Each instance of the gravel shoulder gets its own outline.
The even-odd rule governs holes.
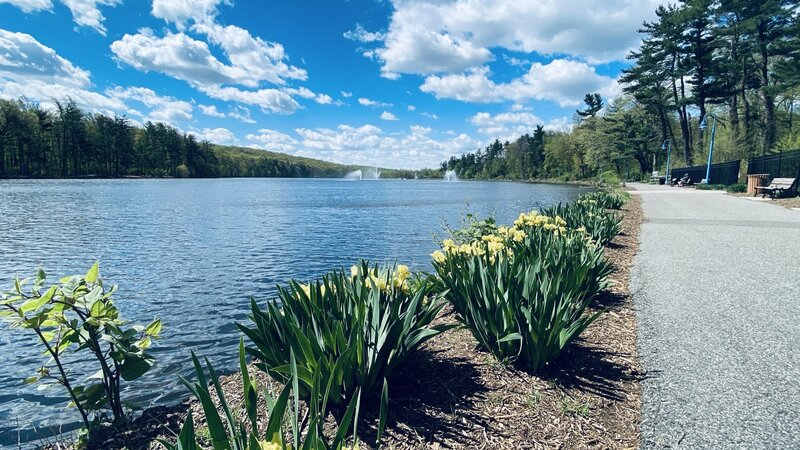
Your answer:
[[[640,358],[647,375],[643,383],[641,449],[681,448],[691,449],[764,448],[799,448],[800,419],[800,321],[800,212],[718,193],[639,185],[646,219],[640,235],[640,251],[635,260],[631,286],[637,313]]]

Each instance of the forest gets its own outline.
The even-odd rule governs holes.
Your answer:
[[[165,124],[148,122],[138,128],[126,117],[89,113],[81,109],[71,99],[54,100],[55,108],[49,109],[35,103],[0,99],[0,178],[139,177],[341,177],[356,167],[254,149],[215,145],[208,142],[200,142],[192,135]],[[405,171],[384,172],[391,176],[408,176]]]
[[[640,31],[643,43],[640,49],[627,55],[631,65],[618,80],[623,94],[607,104],[598,94],[587,94],[584,99],[585,109],[576,110],[570,130],[545,131],[541,126],[513,141],[495,141],[483,149],[442,162],[440,170],[455,170],[461,178],[553,179],[570,180],[609,176],[637,178],[654,170],[664,171],[667,149],[671,149],[671,167],[705,164],[709,149],[710,132],[716,123],[713,162],[735,160],[800,148],[800,132],[795,124],[800,82],[800,23],[797,12],[800,2],[780,0],[685,0],[675,4],[659,7],[656,12],[657,19],[643,24]]]

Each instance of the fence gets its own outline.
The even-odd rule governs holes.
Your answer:
[[[747,174],[769,174],[771,178],[800,178],[800,149],[795,151],[783,152],[776,154],[752,158],[748,160]]]
[[[710,172],[710,184],[716,184],[730,185],[738,183],[741,160],[737,160],[723,163],[712,164]],[[707,165],[701,166],[696,166],[680,168],[672,168],[670,171],[671,178],[681,179],[687,173],[693,185],[706,178]]]

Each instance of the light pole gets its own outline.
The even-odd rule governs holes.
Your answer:
[[[714,143],[717,117],[714,113],[708,113],[713,119],[709,150],[707,166],[706,179],[706,184],[710,184],[710,169],[712,161]],[[704,117],[699,126],[700,130],[705,130],[707,127],[706,117]]]
[[[667,139],[662,143],[662,150],[666,150],[667,154],[666,168],[665,177],[665,185],[671,185],[670,170],[670,164],[671,144],[671,140]]]

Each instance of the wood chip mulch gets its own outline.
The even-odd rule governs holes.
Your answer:
[[[643,216],[639,198],[635,194],[623,208],[623,230],[606,249],[607,258],[615,265],[614,285],[598,298],[592,308],[608,309],[558,359],[539,373],[533,374],[497,364],[489,354],[476,349],[476,342],[467,329],[451,330],[429,341],[390,380],[390,414],[382,448],[399,449],[636,449],[639,442],[640,401],[642,372],[637,358],[635,317],[629,290],[630,271],[638,246],[638,235]],[[202,412],[196,402],[188,401],[175,407],[150,409],[128,428],[94,438],[89,448],[126,448],[130,449],[161,448],[152,440],[159,436],[173,441],[188,407],[192,408],[195,419],[202,426]],[[241,408],[239,374],[222,379],[231,408]],[[374,440],[375,417],[367,415],[361,419],[360,437],[367,442]],[[452,314],[445,312],[438,320],[453,322]],[[268,382],[260,372],[253,370],[262,382]]]

